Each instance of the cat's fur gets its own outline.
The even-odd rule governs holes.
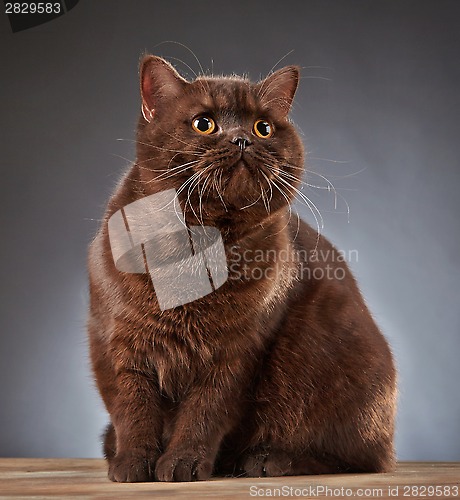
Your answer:
[[[214,473],[268,476],[346,472],[383,472],[394,467],[395,371],[389,347],[372,319],[349,270],[328,241],[305,223],[290,215],[287,200],[292,200],[296,192],[278,179],[276,172],[285,172],[284,179],[298,187],[303,167],[303,147],[287,115],[298,83],[298,67],[284,67],[256,85],[240,77],[200,77],[188,83],[164,59],[146,55],[141,64],[142,113],[137,131],[137,160],[124,177],[110,201],[101,227],[89,250],[91,306],[89,322],[90,354],[97,384],[111,419],[103,443],[111,480],[123,482],[204,480]],[[263,262],[247,262],[248,269],[272,269],[267,278],[237,277],[233,268],[225,285],[199,300],[161,312],[148,274],[126,274],[115,269],[108,237],[107,219],[116,211],[135,200],[166,189],[178,188],[194,173],[212,164],[213,176],[202,190],[206,174],[195,189],[182,191],[179,197],[188,225],[215,226],[221,231],[229,262],[236,251],[240,257],[269,249],[284,255],[282,259],[267,257]],[[192,118],[202,114],[211,115],[219,126],[216,133],[204,136],[191,129]],[[274,135],[267,139],[256,137],[252,131],[253,124],[259,117],[273,123]],[[326,271],[326,267],[345,269],[345,279],[312,277],[312,270]],[[312,252],[316,248],[325,258],[310,262],[300,262],[298,249]],[[237,136],[251,141],[243,153],[232,141]],[[200,160],[182,171],[173,167]],[[270,189],[262,170],[273,184]]]

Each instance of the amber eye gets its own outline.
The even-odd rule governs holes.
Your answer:
[[[273,131],[271,124],[264,120],[257,120],[254,124],[253,130],[256,136],[260,137],[261,138],[268,138],[272,135]]]
[[[208,135],[215,131],[216,125],[213,119],[209,117],[205,116],[201,116],[196,118],[192,122],[192,126],[193,130],[201,134]]]

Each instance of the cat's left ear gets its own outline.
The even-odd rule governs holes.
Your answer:
[[[140,66],[140,89],[142,100],[142,113],[145,119],[148,123],[152,120],[155,113],[165,106],[166,103],[179,96],[184,90],[188,82],[183,78],[179,74],[172,65],[160,57],[149,55],[145,55],[141,61]]]
[[[300,79],[300,68],[297,66],[286,66],[273,73],[256,85],[261,103],[269,108],[275,108],[286,116],[291,108],[293,99]]]

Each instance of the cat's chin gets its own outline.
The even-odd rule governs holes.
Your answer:
[[[260,196],[260,188],[258,185],[253,168],[245,161],[240,159],[232,166],[225,188],[225,197],[227,201],[236,207],[240,208],[248,204],[256,201]]]

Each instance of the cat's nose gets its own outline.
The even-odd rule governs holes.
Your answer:
[[[251,145],[253,143],[246,137],[236,137],[232,139],[231,142],[239,147],[241,151],[245,150],[247,146]]]

